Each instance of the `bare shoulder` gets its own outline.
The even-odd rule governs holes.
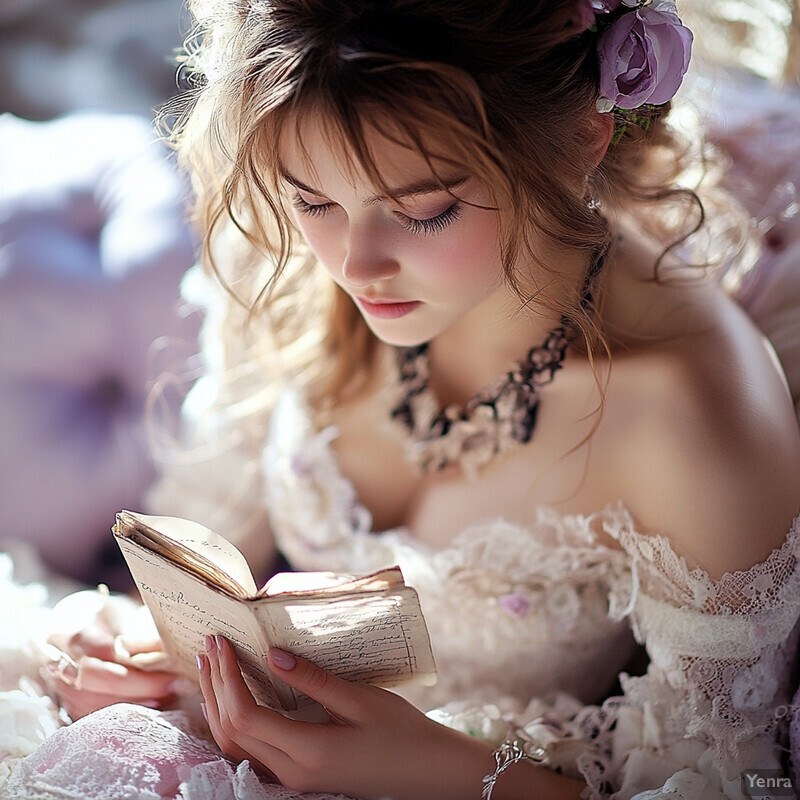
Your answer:
[[[773,549],[781,545],[800,506],[800,430],[783,377],[769,345],[736,305],[713,288],[701,288],[702,323],[690,293],[676,306],[674,314],[688,314],[685,334],[668,337],[664,342],[633,348],[614,362],[607,397],[607,431],[613,434],[622,498],[644,532],[664,533],[691,565],[705,568],[713,578],[763,561]]]

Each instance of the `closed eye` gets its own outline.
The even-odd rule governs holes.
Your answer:
[[[431,217],[423,218],[416,218],[398,211],[393,212],[404,228],[415,235],[434,235],[443,231],[459,219],[461,215],[462,205],[460,201],[456,201],[445,210]],[[338,205],[329,201],[318,203],[310,203],[297,192],[292,200],[292,204],[299,212],[308,216],[324,216]]]
[[[311,216],[321,216],[327,213],[335,204],[331,202],[315,203],[310,203],[303,199],[299,194],[295,194],[292,203],[295,208],[302,213]]]
[[[412,233],[419,235],[433,235],[443,231],[460,218],[462,206],[460,202],[456,201],[450,206],[442,212],[434,216],[420,219],[409,216],[400,212],[394,212],[400,220],[404,227]]]

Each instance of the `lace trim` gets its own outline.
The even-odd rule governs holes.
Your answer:
[[[644,632],[644,638],[654,638],[662,647],[687,657],[699,657],[719,659],[734,657],[738,659],[756,658],[766,648],[782,644],[791,633],[798,616],[798,608],[787,602],[777,609],[767,609],[757,612],[757,625],[750,614],[712,614],[688,608],[679,608],[641,593],[637,598],[636,611],[639,618],[649,620]]]
[[[800,517],[795,519],[782,545],[774,549],[765,560],[745,570],[726,573],[718,579],[712,579],[704,568],[688,568],[685,557],[678,555],[667,537],[655,534],[643,534],[636,532],[631,515],[621,505],[609,510],[608,518],[602,521],[604,532],[617,540],[632,560],[632,568],[636,574],[636,581],[647,594],[656,599],[662,599],[678,606],[686,605],[709,614],[748,614],[778,607],[784,602],[780,595],[781,587],[790,582],[800,590],[800,566],[797,561],[800,550]]]
[[[632,515],[620,503],[590,515],[562,515],[548,508],[539,509],[535,520],[523,529],[536,531],[536,540],[554,547],[568,530],[570,547],[589,548],[605,560],[613,551],[598,544],[596,531],[601,530],[620,544],[622,556],[630,560],[631,579],[615,605],[615,618],[620,619],[630,613],[640,590],[656,600],[663,600],[675,606],[686,606],[711,614],[747,614],[780,606],[779,589],[790,580],[800,587],[800,566],[796,555],[800,552],[800,516],[795,520],[784,542],[763,561],[747,570],[728,573],[715,581],[701,568],[689,569],[685,558],[675,552],[667,536],[637,533]],[[266,476],[267,507],[275,509],[273,526],[282,546],[299,554],[353,550],[353,536],[358,537],[358,547],[385,550],[385,531],[379,536],[365,536],[372,532],[370,511],[359,502],[353,484],[341,472],[329,442],[337,435],[333,427],[316,433],[298,396],[284,397],[273,418],[274,437],[263,453],[262,465]],[[467,531],[435,557],[464,548]],[[409,539],[404,528],[390,532],[401,536],[410,548],[426,550]],[[514,548],[516,555],[505,554],[504,561],[518,559],[519,548]],[[519,530],[521,526],[502,522],[503,527]]]

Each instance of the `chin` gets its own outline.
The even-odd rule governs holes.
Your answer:
[[[389,335],[384,332],[379,332],[372,329],[372,331],[379,340],[385,344],[396,347],[414,347],[430,341],[429,337],[406,335],[399,335],[393,336]]]
[[[430,341],[436,334],[430,334],[421,326],[407,324],[403,326],[398,325],[394,331],[387,324],[375,324],[365,318],[367,325],[375,337],[385,344],[397,347],[414,347]]]

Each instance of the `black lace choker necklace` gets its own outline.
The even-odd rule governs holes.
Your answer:
[[[391,417],[402,425],[409,436],[407,452],[410,461],[427,473],[435,472],[457,462],[468,472],[474,472],[496,455],[531,440],[536,425],[539,402],[539,389],[552,381],[556,372],[562,368],[568,347],[575,337],[574,326],[565,315],[557,327],[550,331],[541,345],[531,348],[524,359],[513,364],[508,372],[469,400],[463,408],[453,405],[440,409],[429,386],[428,343],[407,348],[397,348],[397,363],[401,397],[391,410]],[[591,309],[593,284],[603,265],[608,247],[594,254],[581,298],[581,308]]]

